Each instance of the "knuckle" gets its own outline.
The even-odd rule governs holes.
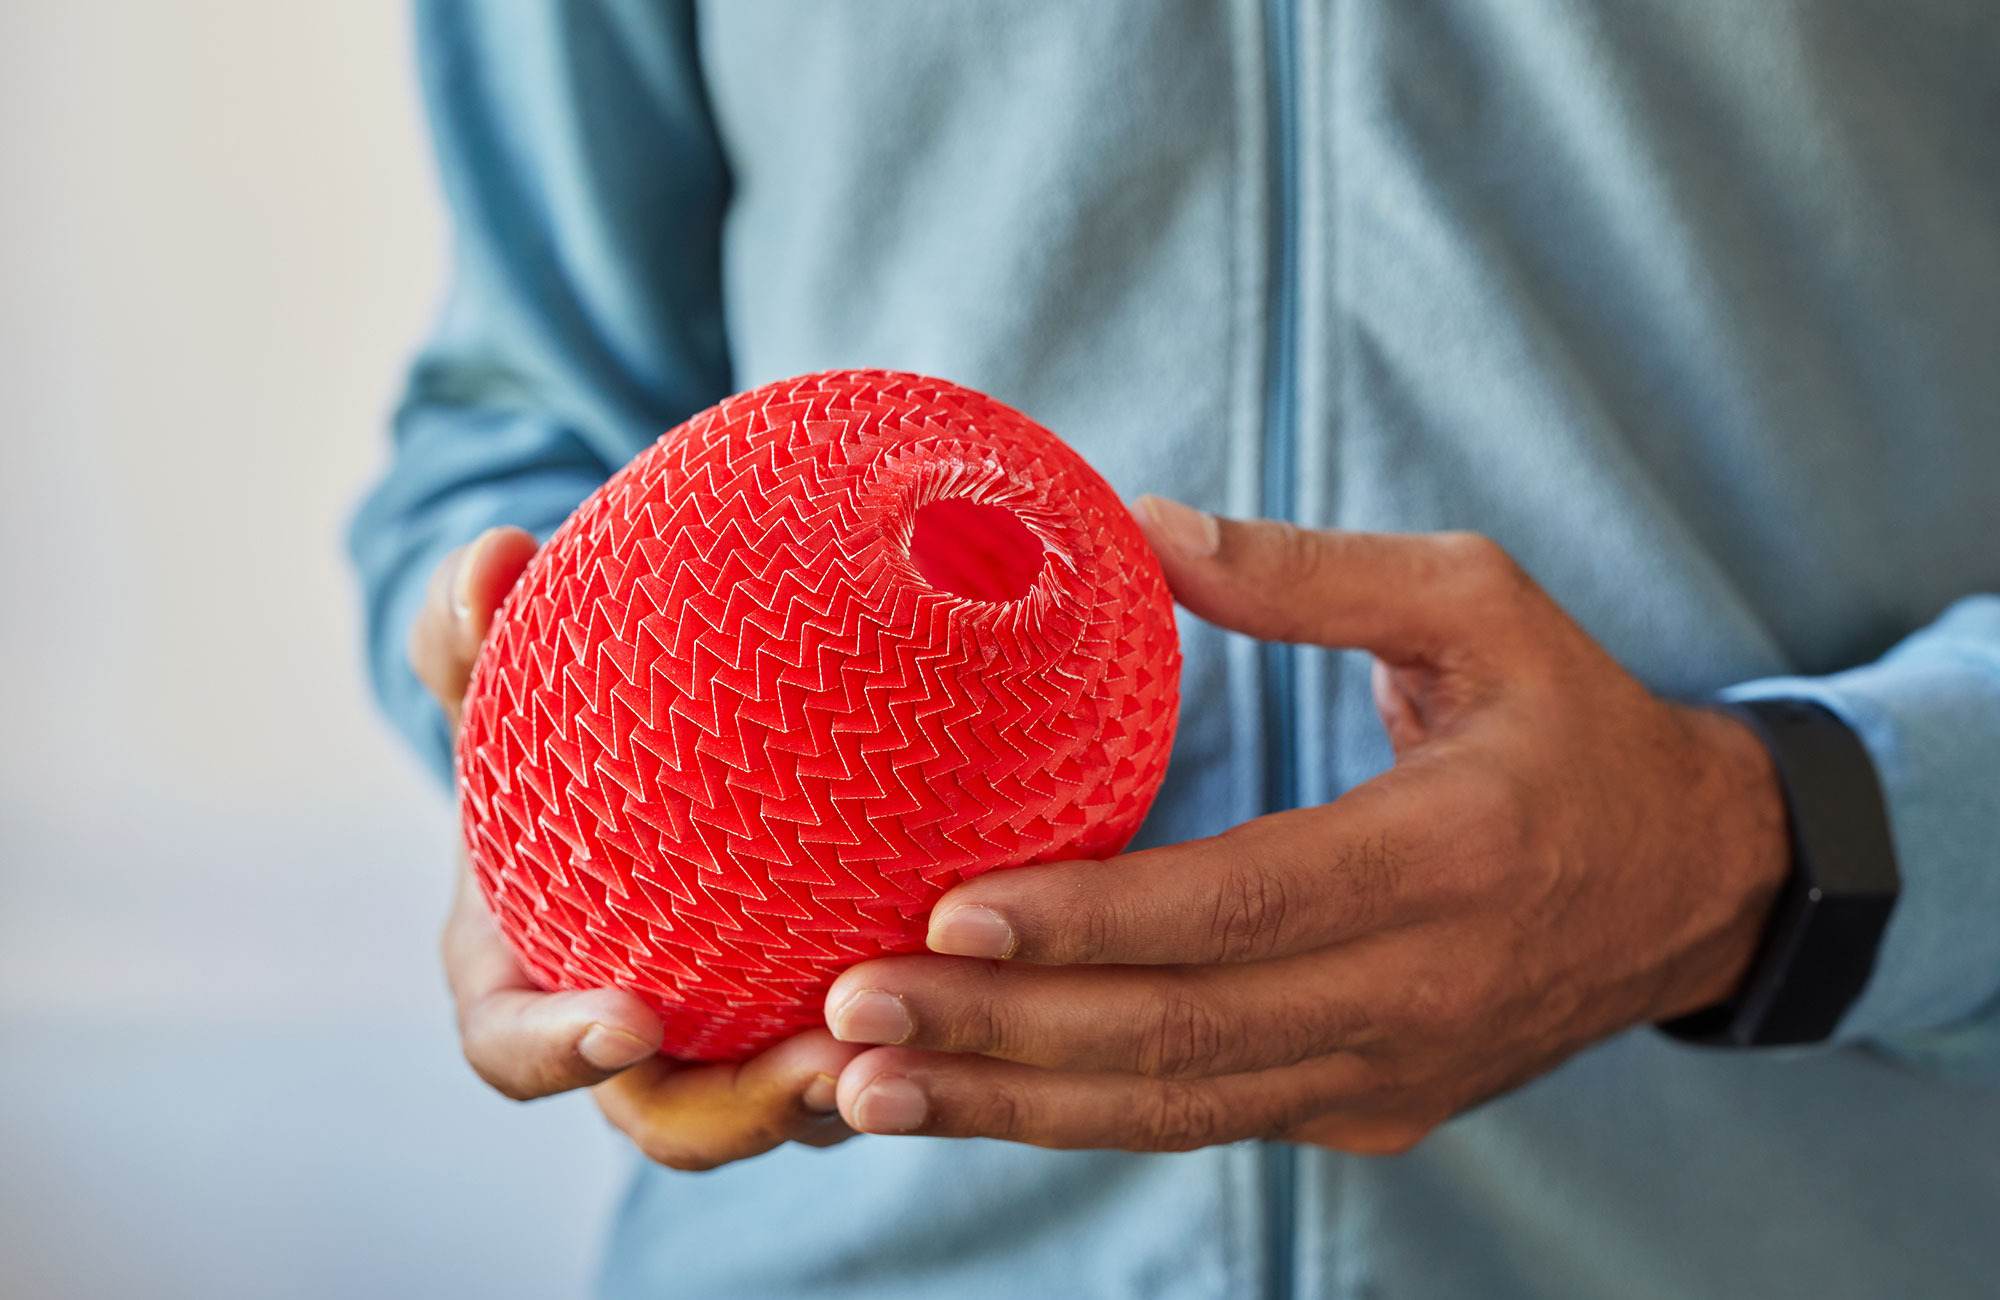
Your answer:
[[[1521,774],[1511,766],[1496,761],[1467,765],[1460,777],[1465,783],[1465,803],[1473,814],[1485,820],[1492,828],[1511,827],[1525,820],[1534,803],[1529,787]]]
[[[1409,1022],[1416,1026],[1427,1027],[1441,1020],[1447,999],[1441,979],[1434,973],[1426,973],[1407,980],[1402,989],[1403,1011]]]
[[[1503,546],[1486,535],[1467,531],[1455,531],[1441,534],[1438,539],[1442,555],[1452,572],[1485,583],[1504,583],[1518,572],[1518,567]]]
[[[1115,950],[1121,929],[1113,908],[1102,900],[1093,900],[1078,910],[1064,932],[1067,942],[1061,945],[1063,959],[1076,963],[1091,963],[1101,961]]]
[[[981,1103],[975,1130],[981,1136],[1006,1138],[1024,1134],[1030,1121],[1030,1109],[1025,1100],[1014,1088],[1002,1086],[992,1089]]]
[[[1321,566],[1323,555],[1320,534],[1289,521],[1275,521],[1274,567],[1283,589],[1302,584],[1314,577]]]
[[[1144,1074],[1161,1079],[1216,1074],[1226,1051],[1223,1023],[1207,1004],[1184,989],[1176,988],[1162,995],[1155,1011],[1149,1015],[1139,1044],[1138,1069]]]
[[[1335,1052],[1348,1051],[1371,1037],[1375,1029],[1373,1013],[1367,1005],[1358,1001],[1320,996],[1304,1007],[1276,1018],[1269,1032],[1270,1051],[1260,1064],[1266,1069],[1300,1064]]]
[[[974,1051],[1004,1057],[1013,1055],[1018,1045],[1010,1016],[1000,998],[983,996],[973,1000],[945,1032],[945,1050],[960,1051]]]
[[[1341,1100],[1345,1104],[1380,1101],[1396,1094],[1406,1085],[1401,1053],[1391,1048],[1377,1047],[1358,1051],[1354,1055],[1356,1073],[1348,1088],[1344,1090]]]
[[[1349,931],[1360,932],[1372,928],[1381,914],[1403,891],[1406,863],[1404,850],[1390,835],[1384,833],[1351,841],[1340,849],[1332,879],[1337,882],[1342,916]]]
[[[1533,847],[1544,820],[1542,805],[1521,774],[1500,764],[1468,764],[1462,772],[1461,826],[1470,842],[1467,846],[1468,859],[1477,861],[1485,868],[1468,876],[1467,884],[1479,889],[1489,886],[1496,878],[1507,879],[1534,860]]]
[[[1491,606],[1495,602],[1511,603],[1525,591],[1528,581],[1524,570],[1501,545],[1485,535],[1468,532],[1440,534],[1438,560],[1445,588],[1456,593],[1461,603]]]
[[[1530,779],[1517,769],[1497,761],[1467,767],[1468,797],[1465,808],[1479,818],[1483,830],[1504,848],[1520,848],[1542,805],[1542,799],[1530,785]]]
[[[1197,1084],[1167,1080],[1156,1089],[1143,1125],[1148,1149],[1163,1151],[1187,1151],[1214,1144],[1218,1139],[1222,1125],[1222,1115],[1211,1092]]]
[[[1489,1028],[1497,1018],[1506,1018],[1516,1011],[1514,991],[1516,977],[1484,956],[1469,954],[1462,968],[1448,974],[1433,974],[1411,982],[1414,1000],[1406,1024],[1418,1043],[1454,1041]]]
[[[1410,981],[1406,989],[1410,1018],[1423,1030],[1433,1032],[1452,1032],[1465,1027],[1477,1019],[1481,999],[1477,981],[1457,971],[1449,974],[1431,972]]]
[[[1258,856],[1238,855],[1220,877],[1209,922],[1209,941],[1219,960],[1226,962],[1254,961],[1275,952],[1291,905],[1282,878]]]

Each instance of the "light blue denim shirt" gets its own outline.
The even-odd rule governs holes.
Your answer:
[[[614,1231],[602,1285],[607,1296],[1949,1297],[2000,1294],[2000,597],[2000,495],[2000,7],[1991,0],[868,0],[716,0],[711,4],[434,1],[420,5],[421,68],[457,238],[454,290],[397,417],[394,464],[354,525],[376,679],[389,711],[444,772],[445,735],[400,649],[432,564],[487,524],[549,529],[607,474],[675,422],[734,389],[830,366],[923,370],[986,390],[1059,431],[1126,493],[1161,492],[1225,512],[1369,529],[1471,528],[1495,536],[1630,669],[1663,693],[1799,694],[1825,703],[1864,737],[1884,782],[1905,885],[1871,981],[1829,1045],[1719,1054],[1634,1029],[1387,1160],[1250,1143],[1173,1156],[1051,1152],[994,1143],[863,1137],[827,1152],[790,1148],[705,1176],[639,1169]],[[1214,832],[1282,802],[1328,800],[1388,762],[1359,656],[1265,649],[1184,618],[1186,706],[1169,784],[1144,835],[1154,843]]]

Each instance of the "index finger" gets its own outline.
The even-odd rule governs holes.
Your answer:
[[[989,872],[948,892],[932,912],[927,943],[935,953],[1042,963],[1201,964],[1258,961],[1312,950],[1406,920],[1415,910],[1409,867],[1409,847],[1382,798],[1363,794],[1363,786],[1336,803],[1261,817],[1221,835],[1098,861],[1061,862]]]

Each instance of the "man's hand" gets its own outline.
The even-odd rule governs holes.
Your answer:
[[[1377,535],[1303,530],[1273,521],[1229,522],[1148,497],[1138,512],[1179,600],[1204,619],[1260,638],[1364,649],[1376,655],[1375,700],[1398,759],[1392,770],[1324,806],[1266,816],[1214,838],[1117,857],[993,872],[955,888],[933,909],[928,942],[936,954],[869,961],[843,974],[826,999],[828,1024],[844,1041],[886,1044],[851,1062],[839,1078],[840,1112],[861,1131],[997,1137],[1048,1146],[1183,1149],[1252,1137],[1281,1137],[1374,1154],[1406,1150],[1448,1117],[1524,1082],[1609,1034],[1725,999],[1742,979],[1787,866],[1787,831],[1775,774],[1757,738],[1726,715],[1665,703],[1633,679],[1495,545],[1471,534]]]
[[[801,1034],[739,1065],[684,1066],[658,1055],[662,1030],[657,1017],[635,996],[613,989],[552,993],[537,990],[500,934],[461,854],[458,888],[441,943],[467,1061],[488,1085],[518,1101],[590,1086],[603,1113],[652,1159],[678,1169],[706,1169],[761,1153],[789,1140],[827,1147],[853,1134],[834,1110],[835,1078],[862,1049],[838,1043],[822,1030]],[[408,651],[414,671],[435,695],[455,731],[472,666],[495,611],[536,550],[534,537],[518,529],[494,529],[443,559],[433,577],[426,606],[412,630]]]

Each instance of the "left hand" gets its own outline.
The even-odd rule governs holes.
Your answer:
[[[663,1030],[658,1016],[639,998],[613,987],[550,992],[537,987],[497,925],[461,848],[458,887],[442,937],[441,956],[456,1006],[462,1050],[476,1073],[501,1095],[524,1101],[589,1086],[605,1117],[651,1159],[681,1170],[705,1170],[761,1154],[788,1141],[828,1147],[852,1135],[833,1110],[836,1075],[861,1049],[833,1041],[823,1028],[794,1035],[744,1062],[692,1065],[659,1056]],[[538,546],[533,536],[517,528],[494,528],[444,557],[433,573],[427,600],[412,625],[407,652],[415,675],[432,691],[454,736],[478,652],[502,601],[524,572]]]
[[[990,872],[949,892],[931,917],[928,954],[868,961],[841,975],[826,998],[828,1024],[843,1041],[884,1044],[848,1062],[838,1081],[839,1111],[859,1131],[1004,1138],[1043,1146],[1175,1151],[1252,1137],[1284,1138],[1373,1154],[1405,1151],[1447,1118],[1537,1076],[1596,1040],[1725,999],[1742,979],[1787,868],[1789,844],[1777,778],[1759,740],[1731,717],[1660,700],[1626,672],[1493,542],[1469,535],[1317,532],[1270,521],[1229,522],[1149,497],[1138,512],[1180,602],[1211,622],[1261,638],[1365,649],[1376,655],[1375,700],[1397,757],[1394,768],[1326,805],[1262,817],[1216,837],[1121,856]]]

